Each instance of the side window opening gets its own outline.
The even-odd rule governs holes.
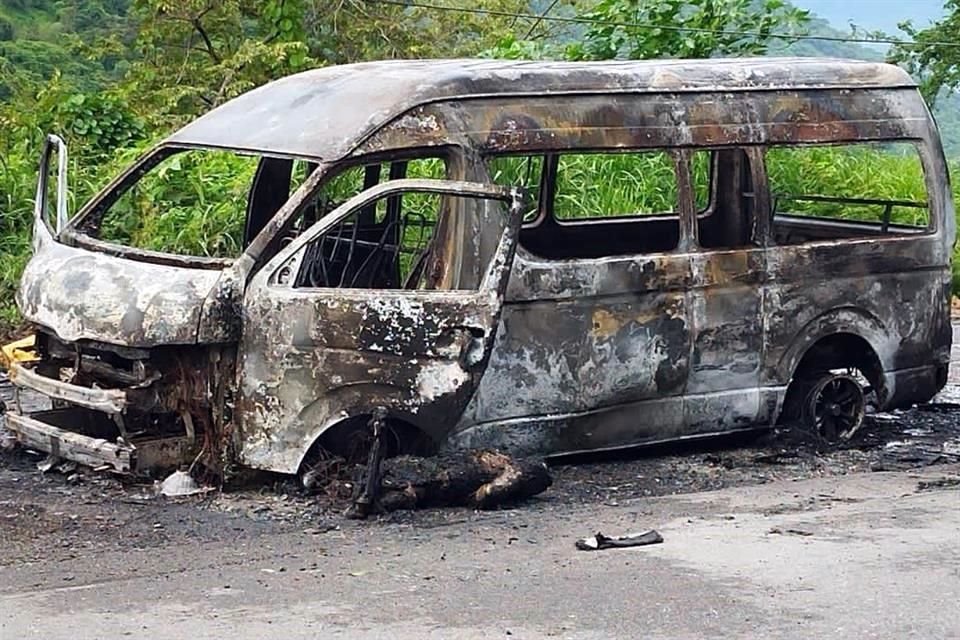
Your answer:
[[[674,156],[669,152],[656,150],[624,153],[574,153],[558,155],[552,209],[554,218],[561,222],[574,222],[616,218],[630,218],[650,216],[665,217],[676,216],[678,198]]]
[[[679,245],[678,183],[675,155],[666,149],[629,152],[565,153],[526,157],[489,157],[488,164],[490,175],[499,184],[523,186],[535,195],[537,205],[528,212],[520,236],[520,246],[536,255],[552,259],[585,259],[610,256],[671,251]],[[706,209],[709,201],[709,179],[702,181],[699,199]],[[530,167],[532,162],[534,169],[527,174],[521,170]]]
[[[438,220],[451,208],[453,199],[430,193],[405,193],[384,198],[356,211],[307,246],[294,287],[417,288],[429,279],[428,264],[433,248]],[[441,158],[424,158],[350,167],[331,178],[306,207],[287,235],[287,241],[291,240],[351,197],[383,181],[407,178],[445,178],[447,171],[446,163]]]
[[[917,147],[912,142],[898,141],[826,145],[777,146],[766,149],[765,160],[770,192],[775,243],[788,245],[821,240],[923,233],[931,224],[922,164]]]
[[[690,166],[695,210],[699,216],[709,215],[715,199],[714,188],[714,174],[716,162],[716,151],[697,150],[692,152],[690,159]]]

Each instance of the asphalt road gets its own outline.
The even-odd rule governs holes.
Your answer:
[[[940,438],[931,445],[960,456],[960,410],[904,413],[893,423],[876,422],[885,436],[863,451],[805,452],[799,462],[760,464],[754,449],[669,456],[662,460],[558,470],[558,483],[542,500],[510,510],[483,513],[455,510],[360,523],[333,519],[309,508],[309,501],[267,492],[172,503],[138,497],[145,490],[91,477],[73,486],[62,476],[41,476],[25,458],[0,459],[0,639],[209,638],[240,640],[266,638],[610,638],[960,638],[960,464],[943,464],[896,472],[864,471],[910,438]],[[652,528],[664,535],[662,545],[591,552],[575,550],[575,539],[599,531],[612,535]],[[649,497],[652,487],[686,479],[666,492],[693,492]],[[960,398],[960,386],[951,386],[944,399]]]
[[[960,468],[940,465],[919,473],[874,473],[784,482],[687,495],[633,500],[613,506],[581,506],[528,518],[519,510],[484,514],[435,528],[371,524],[320,533],[297,532],[252,534],[238,540],[181,544],[78,555],[72,560],[7,564],[0,569],[0,638],[235,638],[546,638],[711,637],[960,638],[960,487],[948,484]],[[611,534],[640,529],[655,525],[666,541],[658,546],[590,552],[574,550],[574,539],[599,529]],[[920,481],[944,481],[947,487],[919,488]]]

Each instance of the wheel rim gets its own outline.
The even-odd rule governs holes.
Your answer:
[[[821,436],[829,441],[847,440],[856,432],[863,420],[865,407],[865,400],[862,388],[856,380],[846,375],[837,375],[825,378],[814,387],[810,396],[809,415],[812,425]]]

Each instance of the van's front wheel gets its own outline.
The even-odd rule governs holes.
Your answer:
[[[801,387],[804,391],[801,409],[801,418],[804,425],[826,441],[832,443],[837,443],[850,440],[863,423],[866,409],[866,396],[863,388],[855,377],[845,373],[824,372],[820,375],[804,381]]]

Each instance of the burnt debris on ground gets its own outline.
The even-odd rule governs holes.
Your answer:
[[[302,476],[303,491],[331,510],[349,506],[345,512],[354,519],[401,510],[429,509],[443,507],[462,507],[485,510],[512,505],[546,491],[553,482],[547,465],[537,460],[515,458],[494,450],[470,450],[427,457],[403,455],[385,459],[374,465],[352,464],[337,456],[324,456]]]
[[[598,454],[551,465],[552,487],[524,503],[520,510],[534,518],[543,509],[562,509],[572,504],[619,504],[650,496],[687,493],[742,485],[868,471],[900,470],[960,461],[960,404],[941,403],[869,416],[853,439],[840,445],[829,445],[799,429],[784,428],[692,443],[677,443],[611,454]],[[207,531],[216,522],[235,530],[239,521],[286,527],[342,526],[344,509],[356,495],[361,476],[354,467],[329,459],[327,473],[338,480],[308,494],[293,477],[267,475],[231,491],[205,493],[176,500],[158,497],[156,487],[81,468],[64,475],[55,471],[41,475],[36,466],[45,457],[20,450],[0,454],[0,522],[13,526],[27,526],[34,511],[56,513],[75,508],[91,513],[106,506],[124,526],[140,527],[145,511],[163,528],[146,527],[136,536],[127,538],[141,544],[172,529],[196,526]],[[471,511],[429,508],[418,512],[395,512],[377,516],[378,521],[440,527],[453,519],[480,517]],[[427,470],[415,459],[395,459],[384,464],[384,485],[403,487],[406,472],[420,464],[419,478],[440,470],[435,460]]]

